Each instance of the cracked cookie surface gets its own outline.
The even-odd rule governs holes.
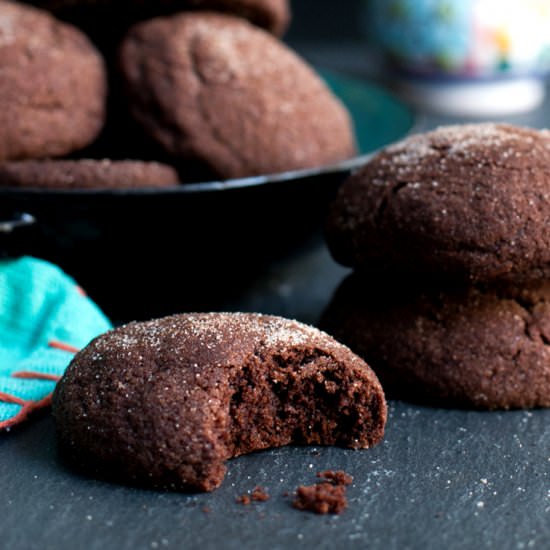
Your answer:
[[[550,407],[550,280],[540,281],[526,285],[505,284],[486,287],[480,285],[467,288],[436,289],[404,281],[382,281],[355,274],[349,277],[341,286],[324,314],[321,326],[364,358],[374,369],[390,396],[437,405],[494,409]]]
[[[190,164],[194,163],[205,178],[236,178],[325,165],[352,157],[355,153],[355,144],[350,117],[344,107],[309,66],[283,44],[267,33],[238,18],[212,13],[185,13],[169,17],[159,18],[137,25],[130,30],[122,45],[120,57],[132,114],[154,140],[161,144],[168,153]]]
[[[75,28],[56,20],[46,12],[25,5],[7,1],[0,1],[0,56],[2,71],[0,82],[0,160],[35,158],[61,156],[82,148],[92,142],[96,138],[104,123],[106,94],[106,76],[103,60],[86,36]]]
[[[327,241],[336,261],[358,268],[379,268],[386,271],[401,270],[407,273],[437,275],[443,278],[473,282],[533,280],[550,276],[550,132],[533,130],[498,124],[480,124],[444,127],[429,133],[416,135],[385,149],[345,183],[332,207],[327,224]]]
[[[56,389],[53,399],[53,411],[62,447],[75,463],[115,478],[142,484],[175,489],[209,491],[220,485],[224,477],[226,460],[249,452],[291,444],[337,445],[354,448],[368,448],[382,440],[387,412],[383,391],[375,375],[364,361],[326,334],[294,321],[264,315],[215,313],[211,314],[185,314],[143,323],[133,323],[100,336],[76,356]]]

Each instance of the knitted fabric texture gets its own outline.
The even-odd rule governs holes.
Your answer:
[[[0,261],[0,430],[6,430],[28,418],[29,414],[35,410],[49,405],[53,389],[77,350],[87,345],[92,338],[110,329],[112,325],[95,304],[88,298],[75,282],[57,267],[44,261],[27,257]]]

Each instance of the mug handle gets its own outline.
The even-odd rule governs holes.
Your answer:
[[[30,227],[36,223],[36,218],[32,215],[27,213],[23,213],[11,220],[5,221],[0,220],[0,233],[8,234],[20,228],[26,227]]]

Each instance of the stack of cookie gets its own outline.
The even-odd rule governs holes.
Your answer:
[[[346,110],[309,66],[274,36],[282,34],[290,19],[288,0],[165,0],[160,3],[146,0],[35,0],[36,7],[9,1],[0,0],[0,59],[3,70],[0,79],[0,162],[0,185],[65,188],[102,187],[170,186],[182,181],[251,176],[317,166],[349,158],[356,154],[351,120]],[[68,21],[62,21],[44,10],[51,10]]]
[[[481,124],[440,128],[432,132],[411,137],[380,152],[345,183],[332,207],[327,226],[327,241],[335,259],[356,269],[337,291],[321,322],[324,328],[364,357],[374,368],[386,388],[393,396],[441,405],[493,409],[550,407],[550,132],[493,124]]]

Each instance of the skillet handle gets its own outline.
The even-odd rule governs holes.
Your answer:
[[[20,228],[28,227],[34,225],[36,222],[36,218],[30,214],[26,213],[22,213],[13,219],[8,221],[4,221],[0,220],[0,233],[8,234]]]

